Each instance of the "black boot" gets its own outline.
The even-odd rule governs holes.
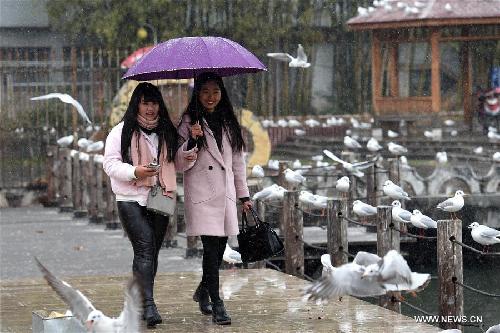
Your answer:
[[[223,302],[221,299],[214,301],[212,304],[212,318],[213,322],[219,325],[230,325],[231,323],[231,319],[227,313]]]
[[[208,290],[205,285],[201,281],[195,292],[193,296],[194,301],[199,303],[199,308],[202,314],[207,315],[213,314],[212,313],[212,306],[209,300],[209,294]]]
[[[156,304],[151,300],[147,300],[144,305],[144,309],[143,318],[146,322],[148,328],[154,327],[158,324],[162,323],[162,319],[156,307]]]

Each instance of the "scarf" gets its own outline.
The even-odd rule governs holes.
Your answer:
[[[137,120],[140,126],[145,128],[149,130],[151,130],[155,129],[158,125],[159,120],[159,116],[158,116],[153,120],[149,120],[145,118],[139,114],[137,114]]]
[[[176,176],[174,162],[167,162],[167,147],[165,142],[163,142],[159,159],[160,168],[158,176],[160,184],[163,190],[163,194],[172,197],[172,192],[176,190]],[[146,165],[153,161],[153,159],[157,158],[152,156],[144,135],[136,131],[133,132],[131,143],[131,152],[132,164],[135,166]],[[133,180],[134,185],[139,186],[147,186],[151,187],[155,185],[156,177],[149,177],[141,179]]]

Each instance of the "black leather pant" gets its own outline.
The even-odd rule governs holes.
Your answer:
[[[132,271],[140,277],[144,290],[144,301],[145,305],[150,304],[154,301],[153,293],[154,281],[158,265],[158,257],[161,246],[164,239],[169,221],[168,217],[148,211],[145,206],[141,206],[136,202],[127,202],[117,201],[118,210],[118,214],[123,227],[132,245],[134,254]]]
[[[205,236],[201,235],[201,240],[203,244],[203,256],[202,267],[203,271],[202,284],[205,285],[208,290],[212,302],[220,300],[219,291],[219,268],[222,262],[222,259],[227,241],[229,237],[209,236]]]

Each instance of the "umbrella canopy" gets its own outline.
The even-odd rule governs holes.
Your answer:
[[[182,38],[172,39],[156,45],[153,49],[144,56],[131,68],[126,73],[122,78],[143,81],[162,79],[177,79],[194,78],[200,73],[209,71],[214,72],[221,76],[228,76],[246,73],[253,73],[267,70],[267,68],[249,51],[237,43],[228,39],[220,37],[184,37]]]
[[[153,49],[153,46],[149,46],[141,48],[140,48],[136,50],[121,62],[120,65],[122,69],[126,69],[132,67],[135,63],[152,49]]]

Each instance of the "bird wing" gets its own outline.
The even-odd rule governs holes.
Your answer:
[[[412,215],[409,211],[405,210],[403,210],[399,212],[398,215],[402,220],[406,221],[410,221],[411,219],[411,215]]]
[[[384,287],[389,291],[397,291],[414,292],[418,292],[423,290],[429,283],[432,277],[427,273],[423,273],[411,272],[411,284],[384,284]]]
[[[379,272],[380,272],[380,278],[381,282],[391,284],[404,284],[411,285],[411,271],[406,261],[401,254],[394,250],[390,250],[382,259]]]
[[[124,307],[120,315],[117,319],[121,324],[123,328],[123,332],[139,332],[140,322],[140,318],[142,310],[143,297],[142,288],[137,277],[131,277],[128,282],[125,291]]]
[[[357,264],[350,263],[341,266],[335,269],[332,273],[322,277],[305,289],[304,293],[310,301],[324,301],[335,297],[339,297],[351,293],[351,282],[354,280],[360,280],[361,276],[360,272],[356,270]]]
[[[428,227],[435,228],[437,228],[437,222],[435,221],[431,218],[425,215],[422,215],[421,218],[421,222]]]
[[[496,237],[500,236],[500,231],[483,225],[481,229],[480,230],[480,236],[485,237]]]
[[[74,316],[84,324],[85,324],[89,314],[96,309],[92,304],[79,290],[75,289],[65,281],[61,280],[52,274],[48,269],[43,266],[39,260],[35,256],[35,260],[39,268],[42,272],[45,278],[48,283],[52,288],[59,296],[70,308]]]
[[[359,251],[356,255],[353,261],[353,263],[355,263],[362,266],[367,266],[371,264],[375,264],[379,262],[381,259],[378,255],[371,253],[363,251]]]
[[[352,164],[353,166],[354,167],[358,169],[365,169],[373,165],[376,161],[378,157],[373,158],[373,159],[361,162],[357,162]]]
[[[61,99],[63,94],[59,93],[51,93],[49,94],[48,94],[40,96],[30,98],[30,100],[44,100],[48,99],[57,98]]]
[[[303,46],[300,44],[298,44],[297,53],[297,59],[304,62],[307,62],[307,55],[305,53]]]
[[[325,149],[324,151],[323,149],[323,153],[328,157],[334,161],[343,165],[344,165],[348,162],[346,162],[342,160],[336,156],[331,152],[330,151]]]
[[[267,53],[267,56],[278,60],[288,62],[292,61],[293,58],[290,54],[286,53]]]
[[[76,107],[77,111],[80,115],[86,122],[90,124],[92,123],[88,117],[82,105],[76,100],[70,96],[69,95],[65,95],[64,98],[65,99],[61,98],[62,101],[66,103],[71,104]]]
[[[454,204],[452,198],[450,198],[438,204],[437,207],[439,209],[443,209],[447,207],[455,205]]]

